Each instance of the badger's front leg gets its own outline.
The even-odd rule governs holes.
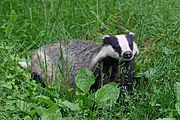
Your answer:
[[[123,63],[122,72],[121,76],[122,74],[123,85],[124,89],[129,93],[127,94],[131,94],[132,93],[133,85],[134,73],[135,59],[130,60],[132,61],[124,61]]]

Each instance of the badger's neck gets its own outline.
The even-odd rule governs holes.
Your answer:
[[[102,46],[99,51],[96,52],[99,52],[95,54],[95,56],[91,62],[90,67],[91,70],[93,70],[97,63],[100,63],[98,62],[105,58],[108,57],[114,58],[114,59],[118,58],[118,55],[114,54],[115,53],[111,46]]]

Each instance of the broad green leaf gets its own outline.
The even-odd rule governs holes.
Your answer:
[[[47,104],[49,107],[55,105],[55,104],[50,98],[46,96],[41,95],[39,96],[38,96],[35,98],[43,103]]]
[[[32,105],[26,102],[21,100],[17,100],[16,103],[17,108],[22,111],[27,113],[28,112],[29,112],[31,106]]]
[[[58,120],[62,119],[62,116],[58,107],[59,106],[53,105],[55,106],[52,106],[44,111],[41,116],[41,119],[44,120]]]
[[[180,116],[180,82],[176,82],[176,93],[177,99],[175,107],[176,107],[176,110]]]
[[[79,111],[80,109],[79,104],[78,103],[74,104],[76,103],[72,103],[68,101],[63,101],[63,104],[67,107],[73,111]]]
[[[12,89],[12,82],[9,82],[5,83],[2,85],[0,86],[8,89]]]
[[[42,115],[43,112],[47,109],[44,107],[39,105],[35,107],[35,111],[38,115]],[[31,113],[28,114],[31,115]],[[32,112],[34,112],[33,110]],[[33,113],[32,113],[33,114]],[[32,116],[31,117],[32,117]]]
[[[62,108],[68,108],[73,111],[77,111],[80,110],[79,103],[74,104],[76,103],[72,103],[68,101],[67,100],[63,101],[59,99],[57,101],[58,106]]]
[[[107,84],[101,87],[95,94],[95,100],[97,103],[101,103],[106,102],[109,100],[109,101],[116,102],[117,99],[119,95],[119,89],[117,88],[117,84],[113,83],[108,83],[110,84]]]
[[[92,84],[95,82],[95,78],[92,72],[93,71],[91,71],[86,68],[85,68],[81,70],[80,70],[76,77],[76,83],[77,87],[85,93],[88,93]]]
[[[78,98],[79,107],[84,110],[85,109],[90,109],[90,107],[92,107],[94,103],[94,94],[92,94],[88,96],[84,95],[79,95],[77,96]]]
[[[16,101],[9,100],[5,102],[7,103],[4,104],[4,106],[2,106],[4,110],[13,110],[18,109],[14,106],[15,102]]]
[[[15,11],[13,10],[11,11],[10,20],[12,22],[16,22],[17,18],[17,15]]]
[[[37,111],[38,110],[34,109],[32,110],[28,113],[31,117],[35,117],[34,116]]]
[[[31,116],[26,115],[24,119],[25,120],[33,120],[29,117]]]

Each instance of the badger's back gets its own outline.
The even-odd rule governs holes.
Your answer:
[[[73,41],[69,46],[68,50],[67,54],[68,52],[68,57],[71,62],[73,70],[77,71],[78,70],[84,67],[88,67],[89,69],[91,62],[98,53],[100,50],[100,45],[90,43],[82,41]]]
[[[76,75],[79,70],[85,67],[89,68],[92,60],[97,54],[100,50],[100,45],[94,44],[92,43],[79,40],[73,40],[75,41],[64,42],[60,42],[46,45],[41,47],[34,52],[32,60],[32,70],[33,76],[39,76],[38,79],[40,78],[44,80],[48,80],[48,82],[50,82],[55,79],[59,79],[63,78],[59,76],[63,76],[65,80],[69,80],[67,79],[70,78],[70,80],[69,84],[72,86],[76,85],[74,80]]]

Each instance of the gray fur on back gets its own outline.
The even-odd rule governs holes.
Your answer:
[[[89,43],[81,41],[72,41],[68,49],[68,57],[72,65],[73,71],[75,70],[76,71],[82,69],[84,67],[88,67],[89,69],[90,65],[90,64],[92,60],[97,54],[100,50],[100,45]]]
[[[46,78],[50,83],[53,79],[60,79],[60,74],[64,74],[65,80],[69,80],[67,79],[70,78],[70,82],[67,82],[71,85],[69,86],[75,86],[75,77],[78,71],[83,68],[85,67],[90,68],[91,62],[93,58],[97,55],[101,48],[101,45],[94,44],[92,43],[79,40],[75,40],[73,41],[61,42],[57,43],[49,44],[41,47],[34,52],[32,63],[32,72],[40,76],[44,79]],[[47,65],[41,65],[45,63]]]

